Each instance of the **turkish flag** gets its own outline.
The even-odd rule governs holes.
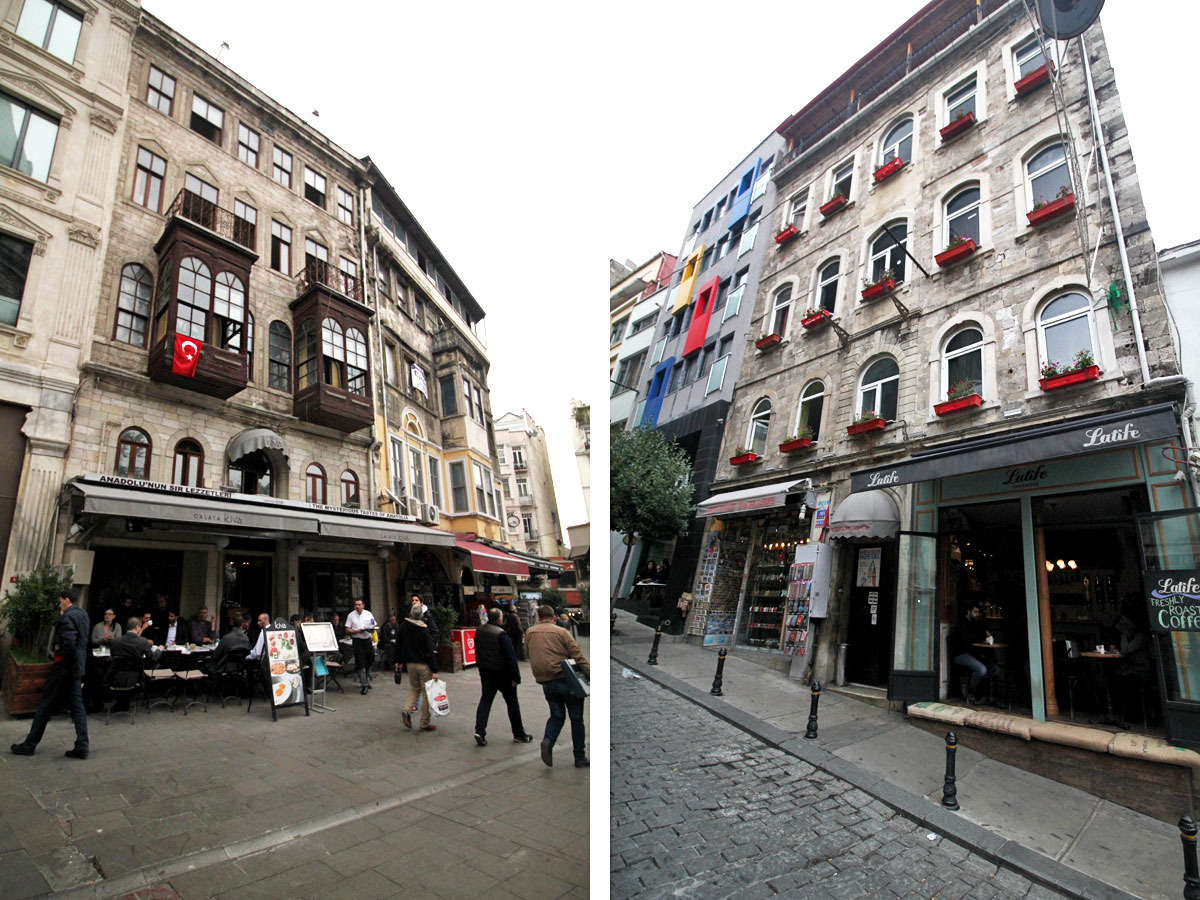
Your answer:
[[[181,334],[176,334],[175,339],[172,368],[172,373],[188,377],[194,377],[202,344],[201,342]]]

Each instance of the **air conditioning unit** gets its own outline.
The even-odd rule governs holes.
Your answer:
[[[423,512],[424,504],[414,497],[409,496],[405,498],[405,514],[418,519],[422,518]]]
[[[435,505],[431,504],[425,504],[420,519],[423,524],[433,526],[437,526],[440,521],[440,516],[439,511]]]

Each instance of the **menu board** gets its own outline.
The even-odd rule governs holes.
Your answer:
[[[297,635],[293,628],[266,628],[266,656],[273,709],[298,704],[305,704],[305,693],[303,688]]]
[[[312,652],[338,652],[339,648],[332,624],[328,622],[308,622],[300,624],[308,649]]]

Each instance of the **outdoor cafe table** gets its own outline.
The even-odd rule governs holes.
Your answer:
[[[1106,671],[1103,667],[1103,662],[1122,659],[1124,655],[1117,651],[1110,650],[1103,653],[1092,651],[1081,652],[1080,656],[1089,659],[1093,668],[1093,679],[1103,687],[1104,715],[1092,720],[1093,724],[1106,724],[1125,729],[1129,727],[1127,723],[1117,718],[1114,713],[1110,688]]]
[[[995,651],[1003,650],[1007,649],[1008,644],[997,642],[977,642],[972,644],[973,647]],[[994,677],[988,676],[989,693],[988,698],[991,705],[996,705],[994,689]]]

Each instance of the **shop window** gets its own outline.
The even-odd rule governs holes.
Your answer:
[[[173,472],[173,483],[180,486],[202,487],[203,451],[199,444],[190,438],[178,442],[175,449]]]
[[[47,180],[58,131],[59,123],[11,97],[0,94],[0,122],[5,123],[0,135],[0,164],[42,182]]]
[[[1073,191],[1066,150],[1066,144],[1060,141],[1043,148],[1030,157],[1025,166],[1027,210],[1032,210],[1038,205],[1052,202],[1064,194]]]
[[[264,451],[259,450],[246,455],[235,461],[229,463],[227,470],[227,482],[233,492],[250,495],[273,496],[274,473],[272,464]]]
[[[759,400],[752,411],[746,438],[746,448],[751,452],[761,455],[765,453],[772,409],[770,399],[764,398]]]
[[[943,379],[941,399],[945,399],[950,390],[964,383],[969,385],[971,393],[983,394],[983,334],[978,328],[970,327],[958,331],[946,342],[943,357]]]
[[[981,193],[978,185],[965,188],[953,195],[945,205],[946,235],[945,246],[949,246],[956,238],[972,239],[977,246],[981,245],[980,214],[980,203]]]
[[[968,114],[974,114],[978,117],[976,106],[977,76],[973,75],[945,93],[946,115],[946,123],[949,124]]]
[[[449,472],[454,512],[459,513],[466,513],[470,511],[468,494],[466,484],[465,464],[460,461],[449,463]]]
[[[117,317],[114,337],[118,341],[138,347],[145,347],[149,313],[153,286],[153,280],[148,270],[137,264],[128,264],[122,268],[120,280]]]
[[[174,78],[166,74],[152,64],[149,69],[146,102],[151,106],[169,117],[173,111],[173,102],[175,94],[176,82]]]
[[[773,305],[773,316],[769,333],[784,336],[786,332],[792,299],[792,285],[786,285],[775,294]]]
[[[802,389],[799,405],[796,426],[797,434],[803,427],[811,430],[810,438],[815,442],[819,437],[820,427],[822,418],[825,387],[821,381],[812,381]]]
[[[880,165],[885,164],[896,158],[900,159],[905,163],[911,162],[912,154],[913,130],[913,121],[912,117],[906,117],[890,129],[882,142]]]
[[[145,432],[137,428],[129,428],[122,431],[119,437],[114,475],[148,481],[151,449],[150,439]]]
[[[341,497],[343,507],[349,507],[358,508],[360,504],[359,482],[357,477],[353,471],[347,470],[342,473],[340,481],[341,485]]]
[[[199,94],[193,94],[192,108],[189,126],[192,130],[209,140],[217,144],[221,143],[223,130],[224,112],[221,108],[211,103]]]
[[[1071,291],[1055,297],[1042,308],[1037,317],[1038,338],[1040,359],[1043,365],[1054,364],[1060,367],[1069,367],[1075,363],[1080,354],[1085,354],[1094,361],[1097,357],[1094,338],[1095,328],[1091,304],[1088,296],[1078,291]]]
[[[137,150],[133,201],[155,212],[161,212],[162,189],[167,160],[140,146]],[[0,98],[1,105],[4,98]]]
[[[871,410],[887,421],[895,421],[897,413],[899,370],[897,362],[890,358],[884,358],[876,361],[866,368],[861,380],[856,408],[858,417]]]
[[[906,256],[905,251],[907,236],[907,224],[903,218],[891,221],[875,235],[870,244],[870,257],[868,265],[868,276],[872,282],[878,282],[888,270],[898,285],[904,281]]]
[[[73,64],[78,41],[82,29],[83,19],[79,13],[63,4],[46,0],[26,0],[17,27],[17,34],[69,64]]]
[[[239,123],[238,128],[237,154],[239,159],[257,169],[260,144],[260,138],[259,134],[242,123]]]
[[[306,502],[314,504],[324,505],[326,501],[326,476],[322,467],[316,464],[310,464],[306,471]]]
[[[817,290],[817,308],[833,314],[835,308],[838,291],[838,286],[840,271],[840,259],[834,258],[822,266],[818,271]]]
[[[290,391],[291,361],[291,333],[289,328],[283,321],[273,321],[269,328],[269,386],[277,390]]]

